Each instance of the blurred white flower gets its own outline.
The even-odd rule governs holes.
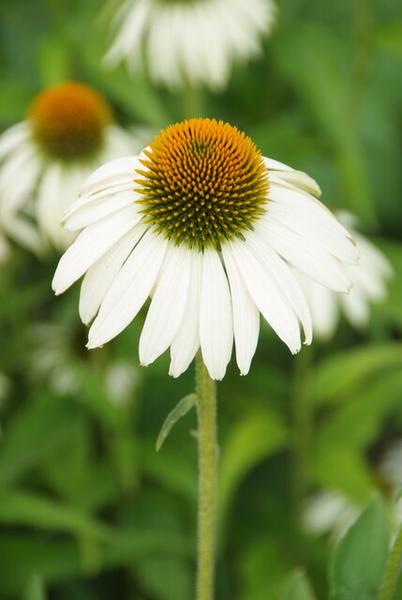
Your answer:
[[[275,21],[276,7],[272,0],[126,0],[116,16],[118,30],[113,44],[106,57],[107,62],[114,64],[126,59],[130,70],[137,70],[145,63],[153,80],[171,87],[176,87],[186,82],[206,85],[213,89],[223,88],[229,79],[233,62],[237,60],[245,60],[258,54],[261,49],[261,37],[272,29]]]
[[[38,252],[44,248],[44,239],[50,241],[57,249],[64,249],[75,237],[61,226],[61,220],[70,202],[75,199],[82,183],[96,166],[121,154],[139,150],[138,140],[114,123],[110,106],[94,89],[76,82],[65,82],[42,92],[33,102],[24,121],[10,128],[0,136],[0,223],[8,235],[26,247]]]
[[[382,477],[391,488],[394,493],[400,490],[402,485],[402,439],[398,439],[392,443],[385,453],[379,465],[379,471]]]
[[[117,405],[125,405],[132,401],[135,391],[140,381],[140,376],[139,372],[131,362],[124,360],[116,360],[108,365],[105,374],[105,388],[112,402]]]
[[[312,315],[314,334],[327,340],[334,334],[340,315],[341,310],[351,324],[358,328],[368,324],[370,313],[370,304],[379,302],[386,297],[386,284],[392,273],[392,268],[387,258],[365,237],[356,231],[356,219],[349,213],[343,211],[336,214],[337,218],[351,232],[359,254],[359,262],[355,265],[344,265],[353,286],[349,294],[338,294],[308,278],[298,273],[299,280],[307,298]]]
[[[356,251],[347,231],[315,197],[320,194],[319,186],[309,176],[274,160],[263,158],[251,139],[228,124],[208,119],[192,119],[164,129],[141,154],[112,161],[96,171],[85,183],[80,197],[67,214],[66,227],[82,231],[60,260],[53,282],[53,288],[58,295],[85,274],[80,295],[80,317],[86,325],[94,319],[89,332],[88,349],[101,346],[119,334],[134,319],[150,295],[152,299],[140,339],[139,350],[141,364],[148,365],[170,347],[171,355],[170,374],[176,377],[186,370],[199,347],[211,377],[221,379],[230,360],[234,336],[237,363],[242,374],[248,373],[258,340],[260,313],[294,354],[300,350],[302,339],[310,344],[312,335],[311,318],[305,298],[288,263],[335,290],[347,292],[351,286],[342,263],[356,261]]]
[[[46,380],[47,388],[60,395],[77,395],[81,390],[83,383],[83,362],[80,356],[82,349],[82,326],[69,315],[63,315],[63,319],[50,323],[39,322],[34,324],[31,331],[32,348],[30,366],[33,377]],[[132,401],[136,389],[140,382],[139,371],[128,360],[110,358],[100,373],[105,391],[110,402],[116,405],[126,405]],[[3,396],[3,389],[5,385],[2,374],[0,372],[0,403]],[[92,365],[88,363],[86,368],[91,369]]]
[[[326,490],[317,493],[307,499],[301,514],[301,521],[305,531],[313,535],[329,535],[335,540],[339,539],[356,519],[360,513],[361,507],[350,500],[340,492],[333,490]]]

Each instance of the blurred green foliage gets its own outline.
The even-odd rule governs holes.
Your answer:
[[[319,0],[281,0],[279,24],[260,59],[248,66],[236,68],[229,88],[219,96],[202,91],[203,114],[225,119],[248,131],[264,153],[311,173],[320,183],[328,206],[348,208],[357,214],[365,231],[374,235],[393,264],[395,272],[387,302],[374,309],[368,330],[354,333],[344,322],[332,343],[316,343],[295,359],[264,327],[250,376],[240,379],[234,365],[220,386],[220,495],[217,600],[324,600],[374,600],[385,566],[389,537],[388,528],[393,508],[392,487],[378,467],[390,443],[402,437],[402,135],[402,7],[398,0],[342,0],[332,3]],[[193,390],[191,369],[178,382],[167,378],[167,357],[145,370],[137,366],[138,321],[106,348],[89,353],[84,350],[85,332],[78,321],[76,292],[54,299],[49,288],[57,256],[39,262],[16,247],[10,261],[0,272],[0,363],[1,367],[0,512],[0,599],[106,600],[112,598],[147,600],[187,600],[192,597],[194,570],[196,475],[195,417],[192,411],[177,423],[158,454],[154,446],[161,425],[178,400]],[[108,42],[108,14],[98,0],[2,0],[0,7],[0,125],[3,129],[22,119],[31,100],[42,87],[70,77],[94,85],[109,98],[121,123],[158,128],[184,116],[181,95],[154,88],[144,73],[129,79],[124,69],[106,70],[101,60]],[[375,490],[384,498],[372,502],[335,550],[327,578],[327,566],[334,544],[332,536],[308,534],[302,526],[301,511],[314,491],[334,490],[363,509]],[[129,370],[127,394],[114,389],[113,368]]]

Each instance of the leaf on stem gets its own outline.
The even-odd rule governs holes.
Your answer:
[[[159,451],[169,434],[174,425],[192,409],[195,405],[197,401],[197,396],[194,392],[182,398],[167,416],[162,426],[156,442],[156,450]]]

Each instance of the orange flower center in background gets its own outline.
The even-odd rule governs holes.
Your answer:
[[[104,138],[105,126],[112,121],[112,111],[110,106],[98,92],[88,86],[74,82],[67,82],[45,90],[35,99],[29,108],[28,117],[32,124],[34,136],[44,151],[53,158],[69,160],[88,158],[101,148]]]
[[[161,132],[144,152],[145,157],[141,161],[145,168],[136,170],[139,176],[136,189],[143,197],[138,201],[142,206],[142,212],[157,231],[173,241],[202,249],[209,244],[219,248],[223,242],[241,236],[247,229],[252,229],[254,221],[263,214],[268,192],[268,175],[261,154],[251,139],[234,127],[221,121],[201,119],[192,119],[170,126]]]

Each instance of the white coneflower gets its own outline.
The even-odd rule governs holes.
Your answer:
[[[313,535],[324,535],[328,534],[336,540],[340,539],[353,522],[355,521],[361,511],[361,507],[354,503],[341,492],[336,490],[324,490],[316,493],[306,500],[301,516],[301,521],[304,529],[309,533]]]
[[[115,40],[106,57],[107,61],[114,65],[125,58],[131,71],[137,69],[145,63],[153,80],[174,87],[186,82],[205,84],[214,89],[219,89],[227,83],[233,62],[238,59],[245,60],[260,53],[262,36],[271,30],[275,19],[276,8],[272,0],[126,0],[117,16],[118,30]]]
[[[105,99],[92,88],[77,82],[65,82],[42,92],[32,103],[25,120],[7,130],[0,138],[0,216],[1,224],[9,234],[23,244],[37,250],[41,245],[43,235],[39,235],[33,221],[37,221],[42,234],[56,247],[64,249],[73,239],[72,234],[61,227],[61,219],[71,201],[75,199],[83,181],[100,164],[118,155],[139,149],[132,137],[113,122],[112,111]]]
[[[307,344],[312,338],[311,317],[305,298],[288,264],[295,266],[331,289],[347,292],[351,284],[342,263],[356,261],[356,251],[347,231],[314,196],[319,195],[318,185],[308,176],[272,159],[263,158],[251,139],[228,124],[208,119],[192,119],[164,129],[140,155],[115,160],[98,169],[85,183],[80,197],[67,214],[66,225],[70,230],[83,230],[61,259],[53,280],[53,288],[58,295],[85,274],[81,289],[80,314],[84,324],[94,320],[89,332],[88,349],[100,346],[118,335],[135,317],[148,298],[152,299],[141,335],[139,349],[141,364],[148,365],[170,347],[171,355],[170,373],[177,377],[188,367],[199,347],[211,378],[222,379],[230,359],[234,336],[237,362],[241,373],[247,374],[257,345],[260,313],[294,354],[301,349],[301,328]]]
[[[359,265],[346,265],[346,271],[353,285],[351,292],[347,295],[334,293],[327,288],[303,276],[299,276],[300,282],[308,300],[312,316],[314,332],[323,338],[328,338],[332,336],[335,330],[342,310],[351,324],[358,328],[367,325],[370,314],[370,304],[382,301],[386,294],[386,283],[392,272],[390,264],[386,257],[365,237],[356,231],[356,219],[349,213],[342,211],[337,214],[337,218],[351,231],[359,253]]]

